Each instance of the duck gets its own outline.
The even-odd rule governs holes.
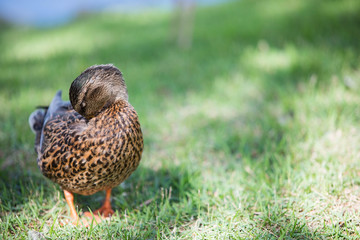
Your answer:
[[[29,122],[31,129],[35,134],[35,151],[37,155],[37,164],[43,175],[59,185],[63,191],[65,199],[69,207],[71,223],[89,225],[88,221],[79,217],[74,204],[74,194],[91,195],[100,191],[105,191],[105,200],[100,208],[92,212],[85,212],[84,216],[95,218],[97,223],[114,214],[111,204],[111,191],[130,176],[137,168],[141,159],[144,145],[142,132],[138,116],[133,106],[129,103],[127,88],[121,71],[112,64],[91,66],[81,73],[72,83],[69,90],[69,101],[62,101],[62,92],[58,91],[48,107],[41,107],[35,110],[29,117]]]

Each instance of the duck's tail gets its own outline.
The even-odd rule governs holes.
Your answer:
[[[29,124],[31,129],[35,134],[36,135],[35,142],[35,149],[36,153],[40,154],[41,147],[42,143],[42,135],[43,129],[49,119],[51,119],[54,115],[59,114],[70,109],[68,108],[71,108],[71,105],[69,101],[63,101],[61,97],[62,93],[61,91],[58,91],[52,101],[48,107],[37,107],[37,109],[30,115],[29,120]]]
[[[35,134],[35,152],[39,154],[40,146],[40,142],[42,129],[44,124],[44,119],[47,111],[47,107],[38,107],[34,112],[33,111],[29,117],[29,124],[31,129]]]

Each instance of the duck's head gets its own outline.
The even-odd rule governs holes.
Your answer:
[[[95,65],[88,68],[75,79],[72,83],[69,92],[70,101],[75,111],[79,113],[87,119],[90,119],[95,116],[104,108],[119,100],[128,100],[128,95],[126,86],[120,70],[111,64],[105,65]]]

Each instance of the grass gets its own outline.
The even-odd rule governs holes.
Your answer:
[[[359,164],[360,116],[359,102],[360,63],[360,2],[355,0],[335,1],[255,1],[244,0],[196,10],[193,46],[189,51],[178,50],[172,35],[172,15],[165,13],[141,13],[137,15],[103,14],[84,16],[68,25],[52,29],[38,29],[2,26],[0,37],[0,239],[23,239],[33,234],[46,238],[99,239],[113,238],[118,239],[357,239],[360,231],[360,168]],[[89,228],[59,225],[58,219],[65,219],[69,213],[60,188],[44,177],[37,168],[33,145],[34,136],[27,125],[27,118],[36,106],[49,104],[57,89],[62,89],[66,98],[70,82],[89,65],[112,62],[123,71],[129,91],[130,101],[139,114],[145,139],[145,149],[140,167],[125,183],[114,189],[112,201],[118,215],[111,220]],[[89,197],[79,196],[75,198],[79,211],[98,208],[104,196],[102,192]]]

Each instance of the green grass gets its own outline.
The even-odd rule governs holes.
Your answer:
[[[68,25],[52,29],[37,29],[13,27],[1,27],[0,37],[0,239],[27,239],[29,231],[38,232],[48,239],[111,239],[357,239],[360,233],[360,168],[359,163],[360,143],[360,67],[360,2],[355,0],[335,1],[256,1],[242,0],[226,4],[200,9],[196,11],[193,45],[189,51],[178,50],[172,35],[172,15],[164,13],[142,13],[138,15],[104,14],[85,16]],[[57,89],[63,89],[65,98],[70,84],[87,66],[102,63],[113,63],[123,71],[129,91],[130,101],[139,114],[145,140],[145,149],[140,167],[125,183],[114,189],[112,201],[118,215],[111,220],[89,228],[59,225],[59,219],[65,219],[69,213],[61,189],[43,176],[37,168],[33,145],[34,137],[27,124],[27,118],[36,106],[49,104]],[[99,207],[104,196],[103,192],[90,196],[76,196],[75,200],[80,212]]]

